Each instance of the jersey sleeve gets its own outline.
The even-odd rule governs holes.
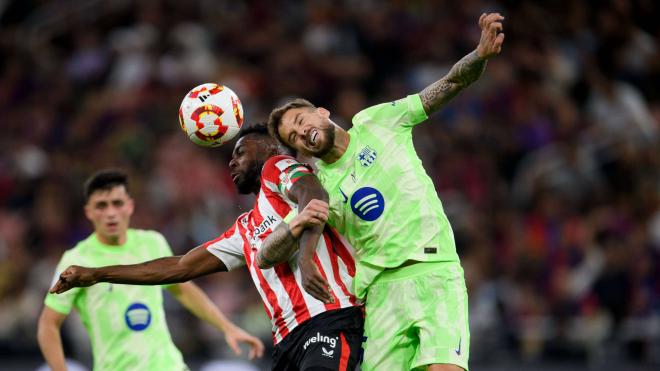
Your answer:
[[[241,236],[238,225],[244,216],[241,216],[230,229],[217,238],[203,244],[208,251],[222,261],[229,271],[242,266],[246,264],[244,252],[245,241],[243,237]]]
[[[44,304],[55,311],[65,315],[69,314],[74,306],[76,300],[81,292],[82,288],[77,287],[60,294],[47,293]],[[58,264],[53,277],[50,287],[52,287],[58,280],[61,273],[63,271],[69,266],[73,264],[73,260],[69,252],[65,252],[65,253]],[[77,263],[80,264],[79,260]]]
[[[365,109],[361,111],[354,116],[352,121],[354,126],[358,127],[363,125],[370,126],[375,125],[385,127],[396,128],[400,127],[407,128],[411,128],[427,119],[428,117],[424,109],[419,94],[414,94],[402,99],[386,103],[379,104]]]
[[[279,193],[287,197],[294,184],[305,176],[313,175],[313,170],[309,165],[298,162],[295,158],[288,156],[273,156],[264,165],[262,172],[262,180],[266,182],[270,189]]]

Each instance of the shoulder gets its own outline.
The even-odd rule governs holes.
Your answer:
[[[93,248],[94,246],[93,240],[95,237],[93,233],[86,238],[80,241],[74,246],[63,253],[61,260],[74,260],[78,259],[87,255],[94,254]]]
[[[242,236],[244,236],[249,224],[250,215],[253,211],[251,210],[238,216],[233,224],[219,236],[204,243],[203,246],[208,249],[222,243],[227,243],[222,241],[224,241],[236,239],[238,241],[243,242]]]
[[[156,244],[167,244],[165,237],[159,232],[155,230],[135,229],[129,229],[127,233],[130,241],[134,241],[138,243],[146,244],[148,246]]]
[[[354,127],[358,127],[363,124],[369,123],[382,124],[388,123],[395,124],[399,126],[408,126],[413,125],[425,120],[427,116],[424,110],[419,94],[413,94],[398,100],[378,104],[364,109],[356,114],[352,120]]]
[[[278,155],[270,158],[265,162],[263,170],[268,170],[283,171],[292,165],[299,163],[295,158],[287,155]]]
[[[295,158],[290,156],[284,155],[277,155],[279,156],[274,156],[268,159],[265,163],[262,170],[261,178],[274,183],[278,183],[280,179],[280,174],[288,172],[292,168],[301,167],[310,168],[309,165],[304,164],[300,162]]]
[[[159,239],[164,238],[162,234],[159,232],[155,230],[140,229],[136,229],[130,228],[127,232],[129,236],[134,238],[141,239]]]

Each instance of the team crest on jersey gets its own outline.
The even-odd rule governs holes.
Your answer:
[[[360,164],[364,167],[368,167],[374,163],[377,157],[377,153],[375,150],[368,146],[364,148],[358,153],[357,158],[360,162]]]
[[[130,305],[126,310],[124,316],[125,322],[128,328],[132,330],[137,332],[142,331],[149,327],[152,318],[151,313],[147,305],[137,302]]]

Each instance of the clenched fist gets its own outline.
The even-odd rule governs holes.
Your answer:
[[[477,54],[480,58],[487,59],[500,53],[501,51],[504,40],[503,26],[502,22],[505,18],[498,13],[493,13],[485,14],[485,13],[480,16],[479,25],[482,31],[479,43],[477,47]]]
[[[59,294],[69,290],[75,287],[85,287],[93,285],[97,283],[94,273],[96,271],[92,268],[89,268],[72,265],[65,269],[60,275],[59,279],[49,291],[51,293]]]

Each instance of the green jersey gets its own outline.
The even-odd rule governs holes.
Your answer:
[[[411,95],[404,99],[367,108],[353,117],[353,126],[349,131],[350,141],[346,151],[339,160],[333,163],[317,162],[318,178],[330,195],[330,207],[329,224],[335,227],[355,247],[358,262],[354,281],[356,296],[364,297],[366,290],[380,272],[386,268],[398,267],[407,260],[427,261],[458,261],[452,230],[432,181],[426,173],[414,148],[412,138],[412,127],[428,118],[418,95]]]
[[[93,286],[81,288],[74,288],[62,294],[48,294],[44,302],[48,307],[62,314],[68,314],[73,307],[78,311],[91,340],[94,360],[94,370],[163,370],[182,371],[187,369],[181,354],[172,341],[167,327],[163,305],[162,286],[143,286],[100,283]],[[95,234],[78,243],[75,248],[65,252],[57,267],[55,280],[68,265],[78,265],[90,267],[125,264],[133,264],[172,255],[170,248],[164,237],[159,232],[128,229],[126,243],[121,246],[108,246],[99,242]]]

